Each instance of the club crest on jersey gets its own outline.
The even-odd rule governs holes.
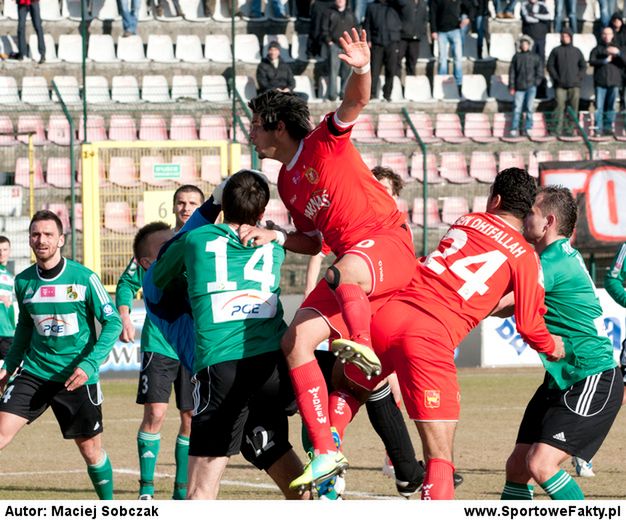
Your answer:
[[[319,181],[319,174],[314,168],[310,167],[305,171],[304,175],[308,182],[312,184],[317,184]]]
[[[309,219],[313,220],[317,214],[321,209],[330,207],[331,202],[328,194],[326,190],[319,190],[315,192],[314,191],[306,206],[304,211],[304,215]]]
[[[424,405],[428,408],[439,408],[441,403],[440,400],[440,390],[424,390]]]
[[[72,285],[68,285],[66,289],[66,296],[68,300],[76,300],[78,297],[78,293],[74,288]]]
[[[42,286],[40,290],[40,294],[42,298],[54,298],[56,295],[56,287],[54,286]]]

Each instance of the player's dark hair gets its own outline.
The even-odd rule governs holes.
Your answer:
[[[8,243],[10,247],[11,243],[8,237],[0,235],[0,244],[4,243]]]
[[[224,215],[224,221],[228,223],[256,225],[260,217],[264,212],[270,197],[270,192],[268,183],[261,175],[250,170],[241,170],[232,176],[225,185],[222,197],[222,208]]]
[[[148,255],[146,243],[149,236],[157,232],[169,230],[171,229],[170,225],[162,221],[156,221],[145,225],[136,233],[133,243],[133,255],[137,261],[142,258]]]
[[[534,203],[537,192],[537,185],[535,179],[529,175],[525,169],[515,168],[509,168],[499,172],[492,186],[491,191],[491,196],[500,195],[501,199],[500,210],[511,214],[518,218],[523,219],[530,214]]]
[[[558,234],[569,238],[573,234],[577,219],[578,210],[576,201],[568,188],[559,185],[555,186],[547,186],[539,189],[538,195],[536,203],[544,216],[549,213],[555,214],[558,222]]]
[[[196,193],[200,196],[201,202],[204,202],[205,198],[204,194],[201,189],[194,185],[186,184],[181,186],[174,192],[173,199],[173,203],[175,206],[177,198],[180,193]]]
[[[60,235],[64,234],[63,233],[63,226],[61,221],[59,217],[53,212],[49,210],[40,210],[35,213],[31,219],[29,226],[29,233],[30,233],[32,226],[35,222],[42,221],[54,221],[58,230]]]
[[[257,96],[249,101],[248,105],[254,115],[258,115],[261,119],[264,130],[269,131],[278,129],[278,122],[282,121],[285,125],[287,132],[291,138],[298,141],[304,138],[313,129],[310,120],[310,113],[306,102],[295,94],[282,92],[275,90],[269,90]]]
[[[387,179],[391,182],[392,192],[393,196],[399,196],[404,186],[404,184],[399,174],[397,174],[390,168],[382,166],[375,166],[371,171],[377,180]]]

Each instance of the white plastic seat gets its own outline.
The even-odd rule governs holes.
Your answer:
[[[434,78],[433,93],[433,97],[438,100],[449,101],[459,101],[460,99],[455,78],[450,75],[435,75]]]
[[[173,63],[179,61],[174,55],[173,43],[171,37],[168,35],[159,35],[151,34],[148,39],[147,50],[146,55],[148,59],[160,63]]]
[[[50,94],[47,79],[42,76],[24,76],[22,79],[22,102],[35,105],[43,105],[51,103]]]
[[[257,95],[257,92],[255,80],[250,76],[241,76],[237,75],[236,78],[235,84],[238,91],[244,101],[247,102],[249,101]]]
[[[229,7],[231,3],[230,0],[216,0],[215,10],[213,14],[213,19],[218,22],[229,22],[233,19],[230,15],[230,11]]]
[[[93,8],[92,13],[100,20],[121,20],[121,17],[118,8],[116,0],[93,0]]]
[[[0,38],[0,49],[2,53],[9,55],[13,54],[18,52],[18,49],[16,41],[11,35],[2,35]]]
[[[171,95],[173,100],[183,99],[199,100],[199,91],[196,77],[191,75],[179,75],[175,74],[172,79],[172,90]]]
[[[119,37],[117,45],[117,56],[121,61],[135,63],[142,63],[148,61],[145,55],[143,43],[140,35],[132,35],[127,37]]]
[[[293,60],[302,61],[302,62],[317,61],[314,59],[309,59],[307,55],[308,38],[308,34],[304,33],[299,34],[293,33],[291,43],[291,56]]]
[[[463,97],[471,101],[482,102],[486,102],[488,98],[487,85],[485,77],[480,74],[474,75],[463,75],[462,92]]]
[[[88,54],[89,59],[97,63],[115,63],[119,61],[115,53],[114,41],[111,35],[107,34],[103,34],[99,35],[93,35],[89,36]]]
[[[267,14],[263,10],[260,17],[252,18],[251,15],[252,0],[236,0],[236,10],[239,12],[242,19],[247,22],[259,22],[268,20]],[[267,8],[267,5],[264,6]]]
[[[515,41],[513,35],[510,33],[491,33],[490,40],[489,55],[499,61],[507,62],[511,62],[512,58],[516,51]]]
[[[62,61],[70,63],[82,63],[82,40],[80,34],[60,34],[58,41],[58,58]]]
[[[589,60],[590,54],[593,49],[597,44],[597,41],[595,35],[591,33],[577,33],[573,35],[573,45],[581,50],[586,62],[590,61]]]
[[[179,0],[179,4],[184,14],[184,20],[192,22],[206,22],[210,20],[210,16],[205,13],[203,3],[199,0]]]
[[[393,78],[392,91],[390,95],[390,102],[400,102],[404,101],[402,90],[402,85],[399,76],[394,76]],[[383,96],[382,91],[385,80],[385,76],[380,76],[378,84],[378,98],[382,99]]]
[[[169,0],[159,0],[159,4],[163,9],[163,14],[160,16],[157,15],[155,9],[155,5],[152,1],[150,2],[152,14],[153,14],[155,19],[161,22],[166,22],[179,21],[183,18],[177,15],[175,7],[173,1]]]
[[[18,20],[18,13],[17,4],[16,0],[4,0],[4,6],[3,13],[4,17],[13,20]]]
[[[513,102],[513,97],[510,93],[508,86],[508,74],[498,75],[493,74],[490,79],[490,96],[498,101],[507,102]]]
[[[0,206],[0,215],[10,217],[19,217],[22,213],[22,199],[23,191],[20,186],[0,186],[0,198],[3,202]],[[5,222],[5,231],[6,229],[6,220]]]
[[[11,76],[0,76],[0,104],[19,104],[20,102],[18,91],[17,83],[15,77]]]
[[[136,103],[140,102],[140,97],[139,86],[136,77],[131,75],[127,75],[123,76],[114,76],[112,79],[111,97],[112,101],[122,103]]]
[[[111,98],[109,90],[108,80],[103,76],[86,76],[86,90],[87,102],[96,104],[107,103],[111,103]]]
[[[213,34],[205,36],[205,57],[210,61],[218,63],[232,63],[232,53],[230,40],[227,34]]]
[[[229,97],[226,79],[220,75],[204,75],[202,79],[200,99],[211,102],[224,103],[229,101]]]
[[[52,34],[44,34],[44,39],[46,50],[46,54],[45,58],[47,63],[56,63],[60,61],[57,56],[55,43]],[[28,41],[30,56],[34,61],[38,62],[41,57],[39,53],[38,46],[38,40],[36,34],[31,34]]]
[[[546,33],[545,52],[545,58],[546,63],[553,49],[560,45],[560,33]]]
[[[256,35],[252,34],[237,34],[235,37],[235,57],[237,61],[241,61],[245,63],[258,64],[261,60],[260,48],[259,41]]]
[[[294,92],[297,92],[305,94],[308,96],[308,102],[320,102],[321,100],[316,97],[311,83],[310,77],[305,75],[294,75],[295,83]]]
[[[294,61],[290,54],[289,49],[289,42],[287,36],[284,34],[265,34],[263,38],[263,43],[262,56],[266,56],[270,43],[274,41],[280,45],[280,56],[283,61],[287,63],[290,63]]]
[[[40,14],[42,21],[61,21],[64,17],[60,8],[60,3],[56,0],[40,0]]]
[[[60,93],[63,100],[66,104],[77,104],[81,103],[79,87],[77,78],[74,76],[54,76],[53,81],[56,85]],[[52,100],[56,102],[58,101],[58,97],[51,84],[51,92]]]
[[[413,76],[407,75],[405,78],[405,84],[404,97],[407,101],[424,102],[431,103],[435,101],[432,95],[430,83],[427,76],[423,75],[419,76]]]
[[[207,61],[203,54],[201,40],[197,35],[178,35],[176,41],[176,45],[175,58],[183,62],[192,63],[204,63]]]
[[[171,102],[171,98],[169,92],[169,87],[165,76],[159,75],[144,75],[142,79],[142,100],[150,102]]]

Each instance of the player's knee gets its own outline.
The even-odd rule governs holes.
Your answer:
[[[546,475],[547,468],[545,466],[545,462],[534,452],[529,452],[526,458],[526,468],[529,474],[536,482],[541,483],[547,480]],[[548,478],[551,476],[550,474]]]
[[[507,480],[518,481],[521,475],[526,475],[528,472],[526,466],[526,457],[514,451],[509,457],[506,462],[505,468],[506,472],[506,476]]]
[[[141,430],[146,431],[152,433],[158,433],[165,419],[166,413],[166,408],[150,406],[149,404],[145,406],[144,419]]]
[[[88,465],[95,465],[102,461],[104,453],[100,444],[95,437],[90,439],[77,439],[76,442],[77,445],[82,457]]]
[[[341,272],[336,266],[332,265],[327,270],[325,274],[325,279],[329,287],[333,291],[337,289],[341,282]]]

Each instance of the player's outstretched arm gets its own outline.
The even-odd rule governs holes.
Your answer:
[[[285,234],[284,248],[290,251],[302,254],[315,255],[321,251],[321,239],[319,235],[308,235],[298,231]],[[239,230],[239,235],[241,242],[245,245],[261,246],[269,243],[273,241],[278,241],[280,231],[246,225],[242,225]]]
[[[360,34],[354,27],[350,32],[345,31],[339,41],[343,51],[338,57],[347,64],[352,67],[353,71],[346,84],[343,101],[337,111],[338,120],[348,123],[354,122],[363,109],[369,103],[371,88],[370,57],[370,51],[365,30],[361,30]]]

